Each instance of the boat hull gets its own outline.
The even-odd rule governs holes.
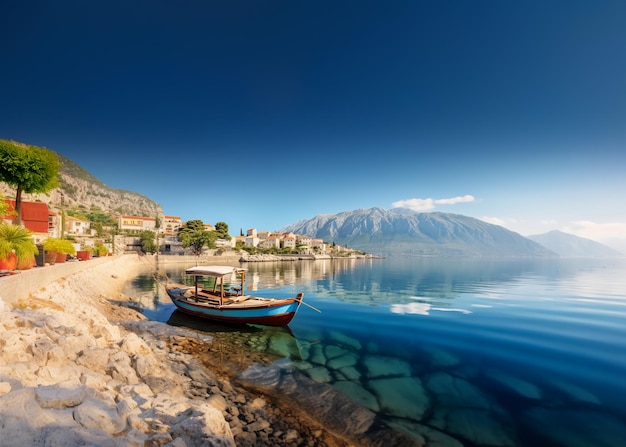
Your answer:
[[[255,324],[271,326],[287,326],[295,316],[298,309],[301,303],[301,299],[295,298],[291,299],[271,300],[266,301],[263,305],[239,308],[235,308],[227,306],[208,306],[204,304],[185,299],[176,291],[168,291],[167,292],[175,306],[182,312],[199,317],[215,321],[239,324]]]

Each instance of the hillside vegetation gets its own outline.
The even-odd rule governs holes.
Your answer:
[[[26,201],[38,201],[46,203],[51,209],[62,210],[73,209],[87,211],[97,209],[114,216],[127,215],[154,217],[163,213],[162,207],[154,201],[139,193],[113,188],[108,186],[71,160],[57,153],[58,160],[61,164],[59,172],[59,186],[47,193],[33,194],[23,194],[22,199]],[[7,199],[14,199],[15,190],[4,183],[0,183],[0,193]]]

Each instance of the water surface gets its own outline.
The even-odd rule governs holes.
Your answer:
[[[296,370],[319,382],[328,383],[360,404],[376,412],[384,423],[411,432],[418,438],[451,446],[626,446],[626,410],[623,403],[626,396],[626,263],[622,260],[554,260],[532,261],[447,260],[408,258],[389,258],[368,260],[336,260],[241,264],[247,269],[248,291],[263,296],[287,297],[304,290],[306,302],[323,312],[303,306],[289,327],[287,341],[283,332],[258,327],[247,347],[287,358]],[[126,293],[142,303],[149,318],[174,324],[187,323],[147,272],[129,283]],[[184,281],[184,265],[167,263],[166,271],[171,280]],[[203,331],[224,331],[222,327],[205,324]],[[251,330],[228,329],[245,334]],[[186,320],[197,329],[199,322]]]

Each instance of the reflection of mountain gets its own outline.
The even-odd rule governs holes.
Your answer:
[[[500,288],[510,287],[510,283],[530,275],[544,277],[551,281],[558,280],[579,274],[582,269],[597,267],[597,260],[560,260],[556,259],[536,260],[487,260],[408,258],[393,256],[385,259],[372,260],[359,264],[359,268],[349,269],[341,268],[335,269],[323,278],[315,280],[310,287],[317,298],[330,298],[345,302],[377,306],[384,303],[395,304],[403,304],[424,302],[436,307],[453,307],[453,300],[461,294],[472,293],[480,295],[489,289],[490,293]]]

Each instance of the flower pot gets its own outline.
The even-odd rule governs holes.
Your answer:
[[[56,263],[57,253],[56,251],[46,251],[44,257],[44,263],[46,264],[53,265]]]
[[[15,253],[11,253],[4,259],[0,259],[0,270],[7,270],[12,271],[16,269],[17,265],[17,257],[16,257]]]
[[[64,263],[67,259],[67,254],[65,253],[57,253],[56,259],[56,263]]]
[[[86,250],[79,250],[81,251],[77,251],[76,256],[80,261],[88,260],[91,259],[91,255],[90,251]]]
[[[36,262],[35,256],[32,256],[34,257],[28,259],[24,259],[17,263],[17,269],[20,270],[28,270],[37,265]]]

